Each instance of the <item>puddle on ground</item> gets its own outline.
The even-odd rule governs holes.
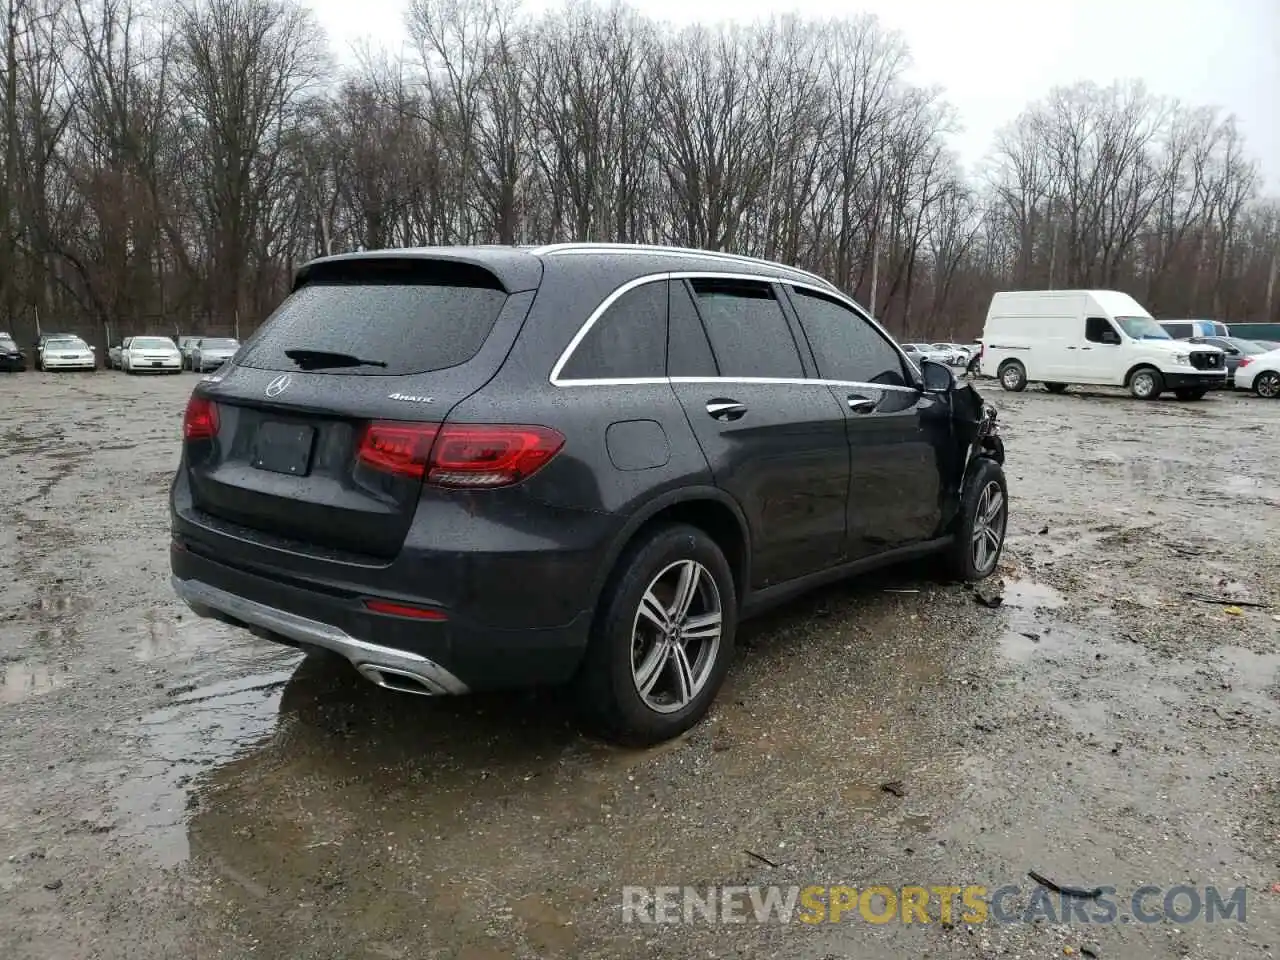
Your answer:
[[[48,588],[38,593],[31,605],[32,611],[39,614],[58,617],[81,613],[89,609],[92,605],[92,599],[87,596],[70,596],[59,585],[59,588]]]
[[[298,941],[291,924],[334,923],[349,944],[420,935],[422,928],[457,929],[476,939],[499,935],[505,956],[550,940],[570,954],[618,903],[619,884],[765,882],[799,867],[849,870],[870,836],[929,833],[940,808],[961,789],[961,760],[971,745],[955,731],[949,705],[960,696],[947,671],[970,642],[968,632],[933,628],[923,599],[918,622],[901,616],[900,597],[832,593],[809,607],[744,628],[742,654],[709,719],[681,739],[645,751],[616,748],[582,737],[559,691],[432,699],[374,688],[342,661],[307,657],[295,670],[259,674],[230,685],[195,689],[142,719],[133,732],[142,770],[116,787],[118,835],[140,840],[163,864],[183,861],[218,885],[220,909],[246,912],[265,953]],[[259,909],[266,891],[299,907],[285,922]],[[755,802],[741,807],[742,784]],[[509,918],[492,934],[494,916]]]
[[[1280,488],[1270,481],[1241,474],[1219,474],[1215,481],[1221,492],[1249,502],[1253,502],[1276,505],[1280,501]]]
[[[1008,580],[1003,588],[1004,606],[1027,610],[1058,609],[1066,603],[1065,595],[1047,585],[1029,580]]]
[[[1238,646],[1222,646],[1213,652],[1213,658],[1222,660],[1226,668],[1225,672],[1233,686],[1248,692],[1262,692],[1270,689],[1280,674],[1280,653],[1258,653]]]
[[[65,684],[69,676],[66,670],[59,670],[42,665],[19,661],[0,665],[0,704],[13,704],[51,691]]]
[[[175,696],[173,705],[144,716],[129,733],[141,742],[143,759],[136,772],[115,787],[116,820],[123,818],[119,836],[142,838],[161,866],[170,866],[188,858],[186,823],[188,812],[188,786],[198,774],[261,741],[275,727],[282,689],[292,672],[286,670],[217,683]]]

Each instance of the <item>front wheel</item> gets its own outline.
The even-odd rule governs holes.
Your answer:
[[[1208,390],[1201,388],[1179,388],[1175,390],[1175,397],[1180,401],[1197,401],[1203,399]]]
[[[955,538],[946,557],[948,573],[955,578],[967,582],[981,581],[995,572],[1003,549],[1008,519],[1008,497],[1004,472],[1001,465],[986,456],[976,460],[962,491],[960,507],[953,526]]]
[[[1022,363],[1016,360],[1008,360],[999,369],[999,377],[1002,388],[1007,391],[1018,392],[1025,390],[1027,383],[1027,373]]]
[[[1266,371],[1257,375],[1254,381],[1254,391],[1260,397],[1270,399],[1280,398],[1280,374],[1272,371]]]
[[[632,746],[650,745],[670,739],[690,729],[706,714],[723,681],[731,661],[737,622],[737,596],[731,570],[718,544],[701,529],[684,524],[658,527],[627,549],[603,595],[586,655],[575,680],[578,705],[588,725],[608,740]]]
[[[1134,372],[1130,378],[1129,387],[1132,396],[1141,400],[1156,400],[1164,389],[1161,375],[1156,369],[1149,367],[1143,367]]]

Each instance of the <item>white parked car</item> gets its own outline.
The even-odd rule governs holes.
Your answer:
[[[1228,386],[1225,356],[1220,348],[1176,340],[1133,298],[1121,292],[1100,290],[1004,291],[993,295],[983,334],[982,374],[997,376],[1004,390],[1022,391],[1030,381],[1041,381],[1050,392],[1061,393],[1071,384],[1125,386],[1137,399],[1152,400],[1171,390],[1180,401],[1200,400],[1208,391]]]
[[[1280,348],[1266,353],[1243,357],[1234,372],[1234,384],[1237,389],[1254,391],[1258,396],[1274,400],[1280,396]]]
[[[955,345],[946,343],[935,343],[930,345],[931,349],[949,365],[957,365],[962,363],[959,353]]]
[[[135,336],[125,340],[121,346],[120,359],[120,367],[127,373],[135,373],[145,371],[180,373],[182,369],[182,358],[179,349],[173,341],[167,337],[149,336]]]
[[[94,348],[78,336],[61,336],[45,339],[38,351],[37,368],[46,371],[67,370],[96,370],[97,362]]]
[[[194,342],[189,354],[188,366],[197,373],[216,369],[234,356],[240,347],[239,341],[233,338],[200,338]]]
[[[916,357],[946,364],[950,364],[952,359],[951,351],[946,349],[940,349],[934,345],[923,343],[902,344],[904,350]]]

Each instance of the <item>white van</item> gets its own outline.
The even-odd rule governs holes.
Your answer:
[[[1070,384],[1125,386],[1138,399],[1154,399],[1169,389],[1181,400],[1200,400],[1208,390],[1227,387],[1225,356],[1218,348],[1175,341],[1136,300],[1122,292],[1095,290],[1057,290],[1045,291],[997,292],[993,297],[984,328],[981,373],[998,378],[1004,390],[1022,391],[1030,381],[1042,382],[1050,392],[1061,393]]]

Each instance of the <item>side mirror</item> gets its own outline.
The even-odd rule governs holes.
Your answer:
[[[923,379],[925,392],[942,393],[949,392],[955,387],[956,381],[954,373],[948,365],[933,360],[925,359],[920,363]]]
[[[90,345],[90,347],[89,348],[91,352],[96,352],[96,345]]]

